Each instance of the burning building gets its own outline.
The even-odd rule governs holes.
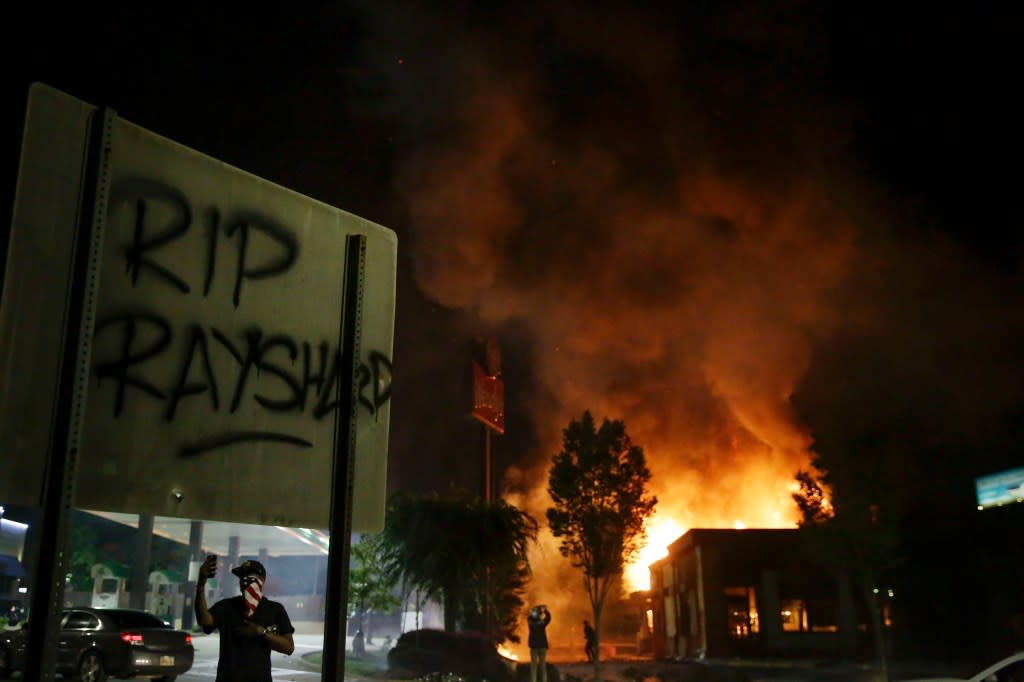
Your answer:
[[[650,566],[653,621],[653,650],[655,657],[689,657],[807,653],[851,653],[858,648],[860,628],[850,582],[846,575],[834,576],[803,549],[796,529],[693,529],[668,546],[668,556]]]

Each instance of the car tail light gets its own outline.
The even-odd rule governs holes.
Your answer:
[[[185,634],[185,644],[187,645],[191,645],[193,641],[192,638],[193,637],[189,634]]]
[[[121,639],[126,643],[134,646],[143,644],[143,634],[136,632],[130,632],[126,631],[121,633]]]

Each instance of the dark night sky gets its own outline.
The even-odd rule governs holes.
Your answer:
[[[473,335],[495,332],[504,346],[509,434],[495,441],[499,466],[519,464],[510,485],[529,490],[538,480],[536,465],[556,450],[558,429],[586,408],[626,421],[663,481],[672,481],[681,513],[708,524],[698,508],[722,503],[708,493],[677,490],[720,478],[723,465],[757,479],[793,472],[813,446],[870,445],[893,453],[935,453],[938,476],[966,477],[1024,463],[1018,449],[1024,384],[1021,249],[1016,203],[1020,136],[1009,18],[997,5],[768,2],[614,3],[401,3],[380,1],[201,8],[30,10],[7,24],[3,210],[10,212],[26,86],[39,79],[206,154],[397,230],[400,256],[391,447],[390,489],[472,489],[477,483],[481,433],[467,412],[466,364]]]

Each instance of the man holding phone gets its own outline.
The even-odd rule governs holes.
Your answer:
[[[220,651],[216,682],[272,682],[270,658],[270,650],[289,655],[294,652],[293,627],[283,605],[263,597],[263,587],[267,573],[260,562],[248,559],[231,571],[239,580],[240,596],[219,600],[211,607],[206,607],[205,582],[217,573],[217,556],[209,555],[200,567],[195,600],[195,611],[197,622],[207,634],[216,629],[220,631]]]
[[[528,632],[528,645],[530,649],[530,682],[537,682],[537,671],[540,670],[541,682],[548,682],[546,657],[548,648],[548,642],[546,634],[546,628],[551,620],[551,614],[546,605],[537,605],[532,608],[527,616]]]

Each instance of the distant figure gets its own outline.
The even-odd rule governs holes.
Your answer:
[[[585,640],[585,651],[588,662],[593,662],[596,658],[597,646],[596,633],[594,629],[591,625],[588,620],[583,620],[583,628]]]
[[[205,586],[206,580],[216,575],[218,557],[211,555],[205,560],[200,569],[195,600],[196,621],[208,634],[216,628],[220,633],[220,646],[216,682],[272,682],[270,656],[271,649],[288,655],[294,652],[293,627],[283,605],[263,597],[262,589],[266,578],[266,570],[259,561],[247,560],[231,571],[239,580],[240,595],[232,598],[222,599],[209,608],[206,603]]]
[[[353,639],[353,653],[366,653],[365,644],[363,631],[361,629],[357,630]]]
[[[539,665],[541,673],[541,682],[547,682],[546,655],[549,647],[545,629],[551,620],[551,615],[546,605],[537,605],[530,610],[527,621],[529,630],[528,642],[531,657],[530,666],[530,682],[537,682],[537,671]]]

